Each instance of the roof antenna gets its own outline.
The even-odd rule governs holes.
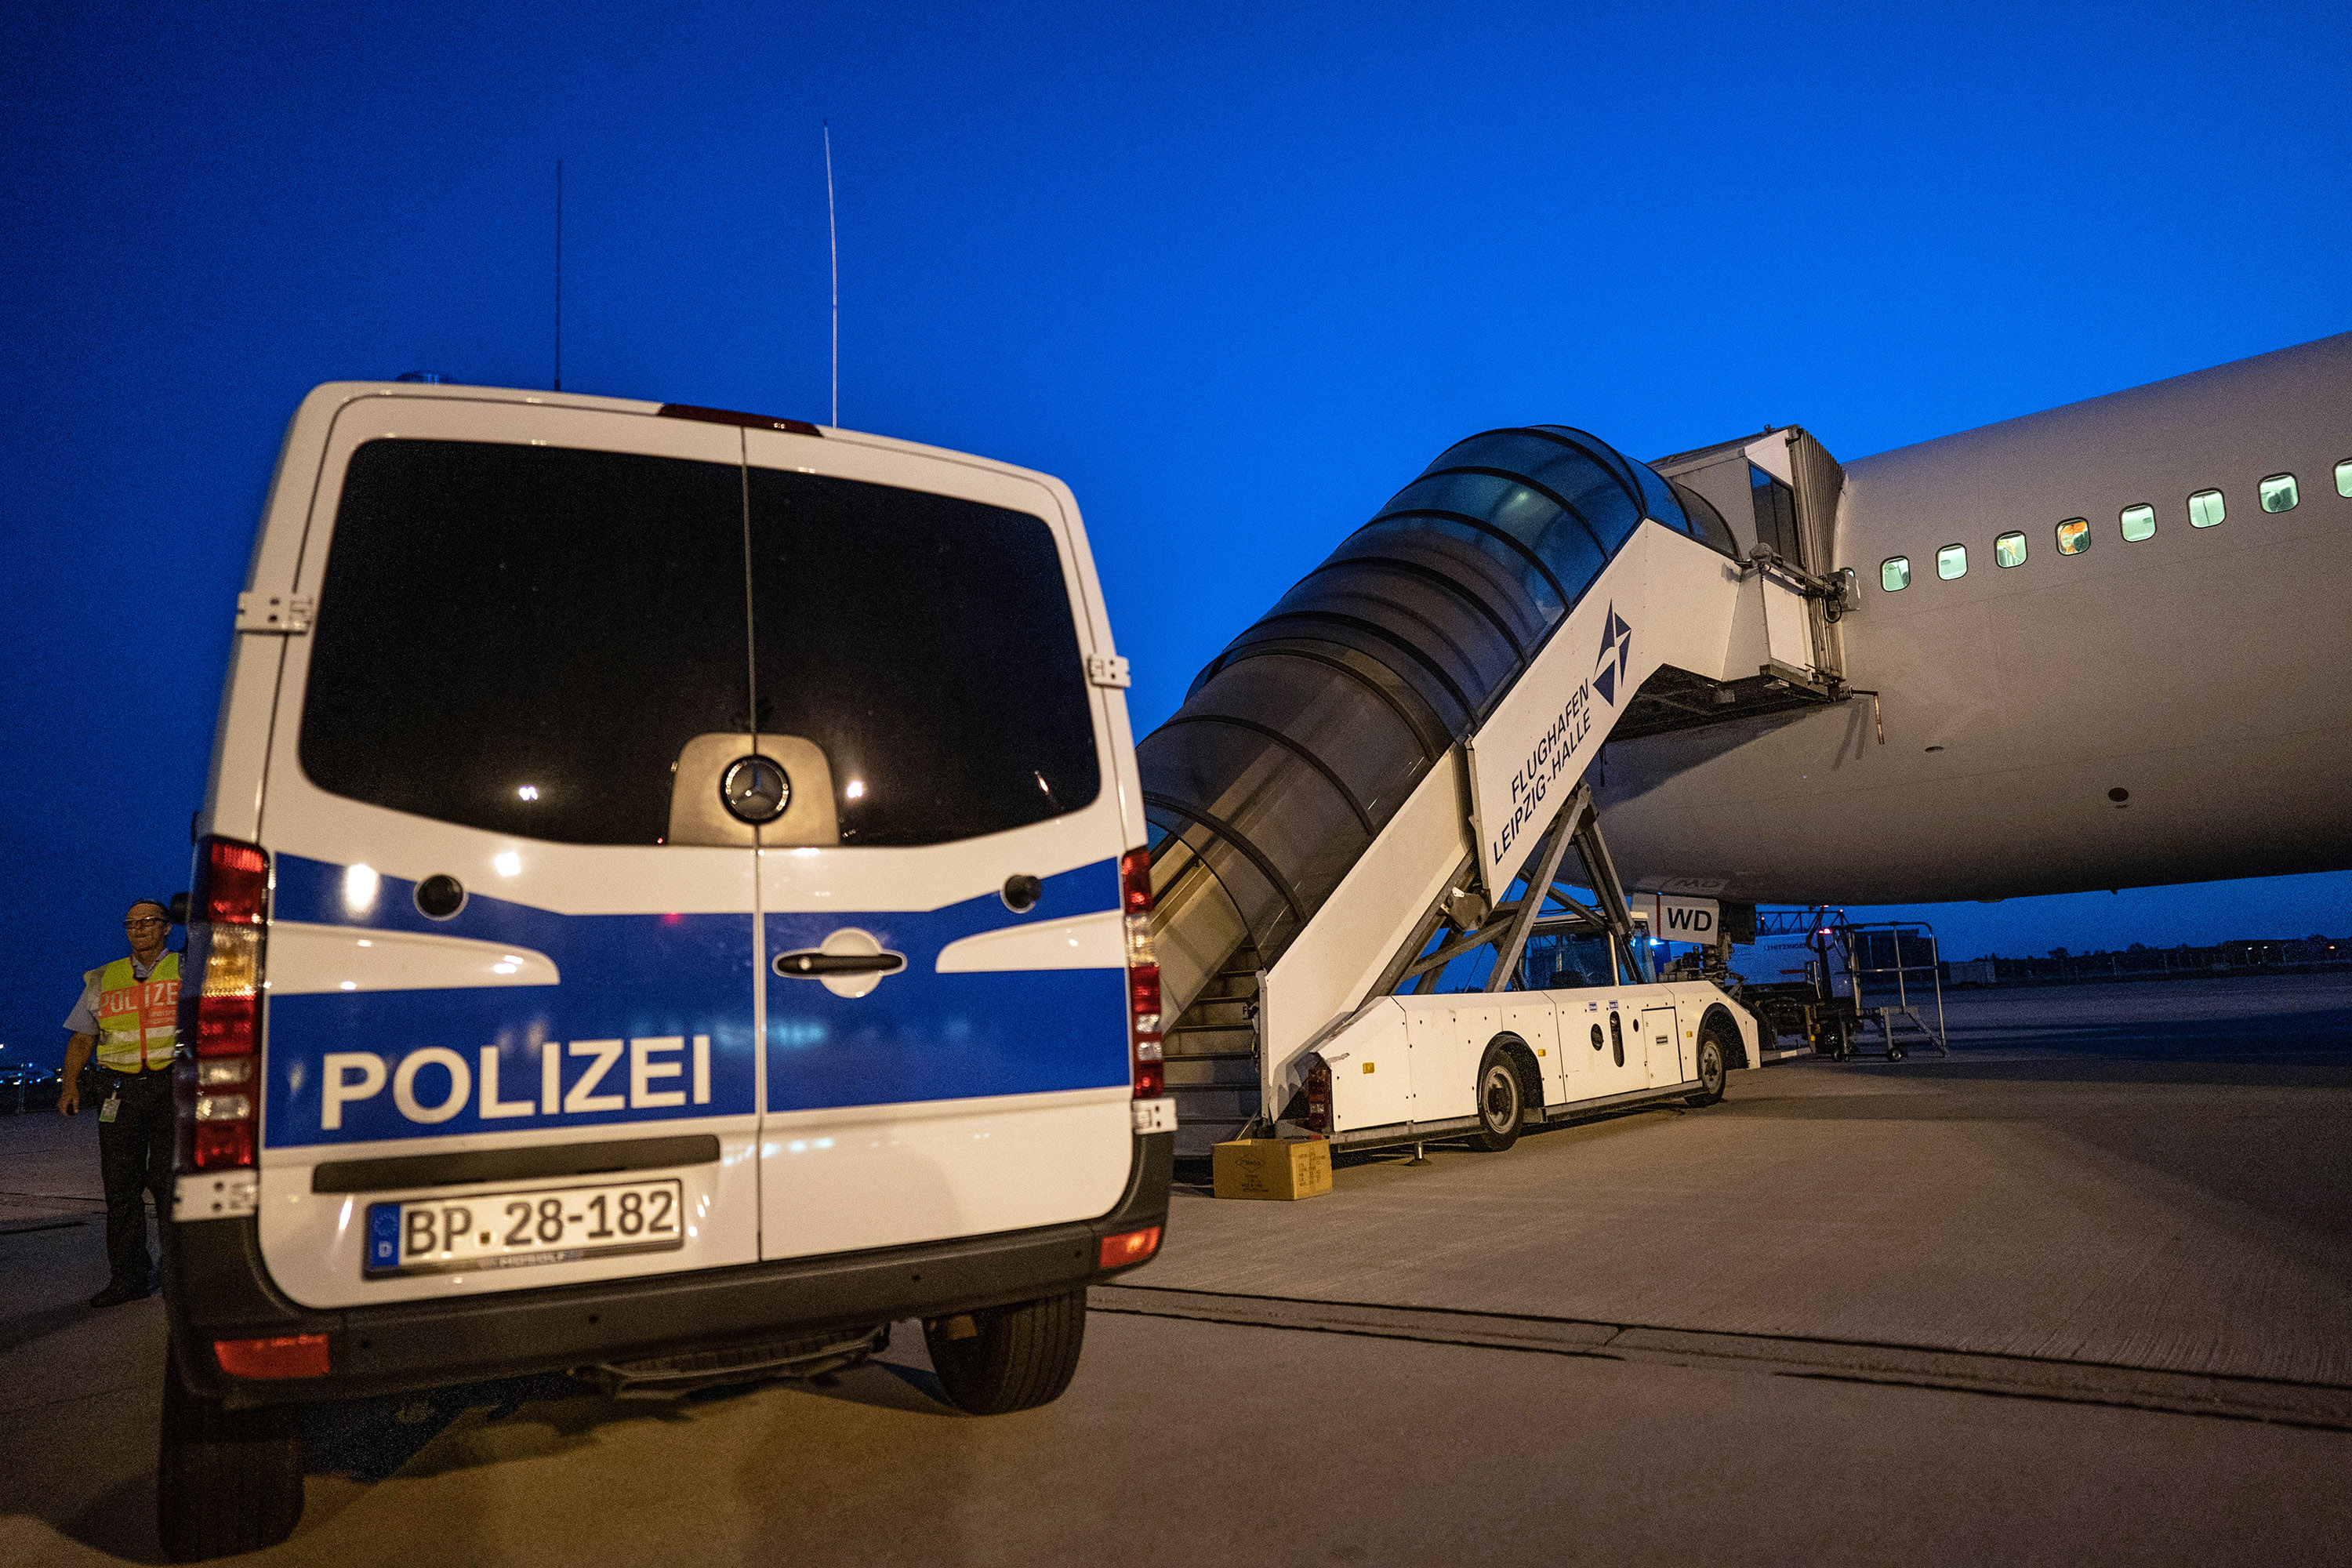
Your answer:
[[[821,122],[823,127],[828,205],[828,232],[831,269],[832,347],[831,359],[832,398],[830,425],[839,426],[838,382],[838,258],[833,171],[830,152],[829,119]]]
[[[563,159],[559,157],[556,161],[555,204],[554,351],[554,369],[552,390],[561,392],[562,298],[562,241]]]

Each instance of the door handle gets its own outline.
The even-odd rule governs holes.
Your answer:
[[[815,980],[836,996],[854,1000],[871,993],[885,977],[903,971],[908,966],[905,954],[887,949],[869,932],[855,928],[845,928],[830,933],[818,947],[782,952],[772,962],[772,971],[780,977]]]
[[[886,952],[873,953],[827,952],[821,950],[801,950],[776,955],[772,966],[779,976],[819,979],[830,975],[891,974],[905,967],[906,958],[900,953]]]

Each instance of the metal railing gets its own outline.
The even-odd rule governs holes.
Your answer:
[[[1895,1015],[1901,1015],[1926,1035],[1942,1055],[1949,1054],[1942,999],[1940,959],[1932,926],[1920,921],[1841,924],[1835,928],[1857,1010],[1877,1018],[1892,1055],[1901,1054],[1895,1032]],[[1931,1000],[1936,1022],[1930,1026],[1920,1009]]]

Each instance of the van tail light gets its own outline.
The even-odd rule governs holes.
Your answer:
[[[176,1069],[177,1163],[182,1173],[249,1167],[255,1163],[265,921],[269,883],[269,859],[259,847],[208,836],[197,847],[187,921],[187,948],[183,959],[178,1022],[180,1041],[187,1048]]]
[[[1328,1137],[1332,1131],[1331,1068],[1320,1056],[1312,1058],[1306,1076],[1304,1087],[1306,1108],[1302,1124],[1317,1134]]]
[[[1098,1251],[1098,1267],[1105,1269],[1127,1266],[1148,1260],[1156,1253],[1161,1238],[1161,1226],[1154,1226],[1141,1229],[1106,1237],[1101,1239]]]
[[[1128,851],[1121,858],[1121,891],[1126,945],[1126,970],[1129,1008],[1135,1100],[1153,1100],[1164,1095],[1160,976],[1151,931],[1152,900],[1150,849],[1140,847]]]
[[[326,1333],[307,1334],[213,1342],[215,1355],[223,1371],[232,1376],[257,1381],[324,1376],[331,1371],[330,1342]]]

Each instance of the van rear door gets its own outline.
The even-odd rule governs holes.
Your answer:
[[[328,1308],[753,1261],[758,1257],[755,854],[749,831],[718,830],[679,784],[679,766],[751,727],[740,436],[735,429],[612,408],[550,407],[500,394],[363,395],[347,385],[314,393],[295,430],[324,428],[323,448],[287,458],[317,463],[316,498],[289,568],[277,518],[257,558],[257,587],[316,601],[310,631],[286,638],[258,834],[272,860],[259,1237],[269,1274],[298,1302]]]
[[[1035,476],[916,447],[752,430],[748,437],[755,700],[761,745],[788,773],[793,800],[820,795],[826,809],[762,826],[759,850],[766,1104],[761,1164],[764,1255],[804,1256],[1012,1230],[1103,1215],[1118,1202],[1133,1154],[1132,1084],[1118,879],[1132,800],[1123,699],[1089,680],[1087,658],[1111,647],[1075,508],[1059,486]]]

